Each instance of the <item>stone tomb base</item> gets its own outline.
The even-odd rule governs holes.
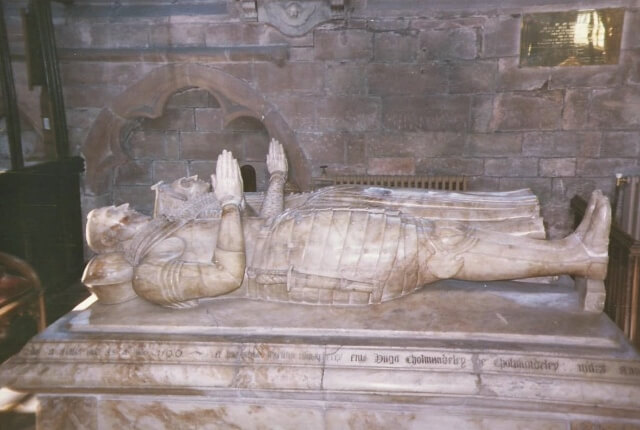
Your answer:
[[[607,316],[581,312],[577,294],[570,283],[545,285],[508,282],[488,284],[448,281],[431,285],[415,295],[368,308],[328,308],[233,299],[211,300],[189,310],[165,310],[139,300],[113,306],[94,305],[86,311],[71,313],[29,343],[22,352],[0,367],[0,382],[18,390],[38,393],[40,404],[38,423],[39,429],[223,429],[227,428],[298,429],[627,429],[640,428],[640,358]]]

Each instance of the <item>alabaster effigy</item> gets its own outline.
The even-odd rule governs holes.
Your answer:
[[[272,178],[266,195],[244,194],[236,160],[225,150],[209,183],[192,177],[155,185],[156,201],[153,217],[145,216],[124,206],[95,209],[88,217],[87,242],[97,254],[89,263],[82,279],[98,298],[97,303],[66,315],[0,367],[0,382],[16,390],[38,394],[38,429],[53,430],[84,427],[91,430],[200,428],[285,429],[541,429],[634,428],[640,426],[640,356],[602,311],[610,213],[608,201],[599,191],[592,195],[586,215],[574,233],[561,240],[546,240],[537,200],[529,190],[495,193],[452,193],[353,186],[328,187],[313,192],[283,196],[288,167],[281,145],[271,142],[267,163]]]
[[[351,185],[331,187],[285,199],[283,191],[287,175],[287,162],[282,146],[274,140],[270,145],[267,163],[271,177],[269,187],[259,209],[244,200],[240,171],[236,160],[225,150],[218,159],[216,173],[212,176],[213,192],[209,184],[195,177],[183,178],[172,183],[155,185],[156,205],[152,219],[125,206],[98,208],[88,215],[87,238],[90,247],[98,254],[87,266],[82,281],[97,294],[102,303],[119,303],[139,296],[158,305],[177,308],[193,306],[200,300],[232,294],[253,299],[324,305],[373,305],[406,296],[431,283],[444,279],[491,281],[569,274],[595,282],[603,281],[606,273],[608,237],[611,217],[608,200],[600,191],[593,192],[585,218],[575,232],[562,240],[545,240],[537,199],[527,190],[493,193],[459,193],[438,191],[400,190]],[[602,301],[600,297],[586,308],[599,311]]]

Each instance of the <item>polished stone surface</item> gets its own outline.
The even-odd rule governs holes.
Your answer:
[[[549,284],[443,281],[413,295],[368,308],[348,307],[326,308],[228,298],[208,300],[196,308],[181,310],[161,309],[143,301],[111,305],[95,304],[87,310],[68,314],[0,368],[0,381],[16,389],[40,394],[39,429],[73,428],[74,421],[93,429],[132,428],[316,428],[320,429],[399,428],[539,429],[640,426],[640,357],[606,316],[582,311],[578,293],[569,278]]]

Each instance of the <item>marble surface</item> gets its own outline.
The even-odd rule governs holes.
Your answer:
[[[89,429],[251,428],[370,429],[395,427],[405,429],[432,428],[488,429],[627,428],[640,427],[640,357],[606,316],[581,311],[579,295],[568,278],[553,284],[441,282],[422,292],[369,308],[347,307],[326,308],[235,299],[212,299],[195,308],[183,310],[160,309],[146,302],[111,305],[96,304],[84,311],[70,313],[28,344],[22,352],[0,367],[0,382],[18,390],[38,393],[41,405],[38,421],[40,429],[65,429],[80,421]],[[128,306],[134,306],[139,312],[130,315]]]
[[[200,302],[201,306],[174,312],[159,312],[159,307],[140,299],[114,306],[97,304],[69,320],[69,331],[80,333],[132,333],[162,334],[167,332],[197,335],[254,336],[294,336],[345,339],[373,337],[378,340],[402,339],[413,342],[480,341],[526,344],[583,345],[593,347],[615,347],[619,341],[619,333],[614,327],[600,323],[607,318],[600,314],[582,313],[578,294],[570,277],[561,277],[557,282],[550,284],[519,282],[502,282],[480,283],[451,280],[437,282],[409,296],[369,307],[319,307],[310,305],[249,300],[242,298],[218,298]]]

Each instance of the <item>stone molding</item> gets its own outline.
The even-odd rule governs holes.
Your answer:
[[[640,6],[640,0],[584,0],[578,3],[571,1],[525,0],[484,0],[480,1],[458,0],[369,0],[365,2],[357,2],[350,17],[361,18],[383,18],[388,19],[398,17],[404,18],[428,15],[435,13],[479,13],[491,11],[507,14],[516,14],[528,11],[544,12],[561,11],[580,9],[615,8],[616,7],[635,8]]]
[[[293,132],[274,106],[269,103],[260,93],[243,81],[221,70],[198,64],[170,64],[153,70],[138,82],[129,87],[112,102],[111,106],[105,108],[101,111],[88,134],[82,149],[87,165],[85,192],[94,195],[104,194],[109,191],[112,182],[111,177],[114,168],[126,160],[122,147],[123,138],[134,124],[136,118],[157,118],[162,115],[166,102],[172,94],[181,89],[192,87],[203,88],[218,98],[224,113],[224,121],[225,125],[239,116],[251,116],[263,122],[270,136],[276,138],[284,145],[290,164],[290,180],[303,190],[309,189],[310,180],[310,170],[307,159],[298,145]]]
[[[59,60],[67,62],[86,61],[125,62],[160,62],[164,63],[171,62],[203,61],[208,63],[215,62],[244,61],[258,61],[271,62],[281,66],[289,59],[289,46],[285,44],[272,44],[270,45],[249,45],[202,47],[172,47],[168,46],[148,48],[61,48],[57,50]],[[12,52],[12,59],[24,61],[25,57],[24,50],[18,49]]]
[[[427,405],[435,401],[448,407],[458,404],[455,399],[465,398],[465,405],[482,408],[492,401],[524,415],[543,411],[590,417],[622,417],[634,423],[640,418],[640,368],[635,355],[582,354],[572,349],[559,351],[494,349],[480,350],[473,348],[437,346],[401,346],[375,342],[366,346],[340,342],[324,344],[309,342],[287,344],[248,338],[242,341],[188,340],[174,334],[172,339],[160,336],[151,341],[139,337],[119,338],[112,333],[100,338],[78,333],[66,333],[66,338],[34,339],[17,355],[3,365],[2,382],[22,391],[56,393],[107,393],[115,395],[141,394],[140,387],[144,384],[144,395],[197,395],[204,392],[218,401],[234,398],[248,399],[267,391],[285,397],[287,392],[297,392],[297,398],[315,401],[352,400],[355,394],[362,400],[402,405],[409,395],[412,399],[409,403]]]

